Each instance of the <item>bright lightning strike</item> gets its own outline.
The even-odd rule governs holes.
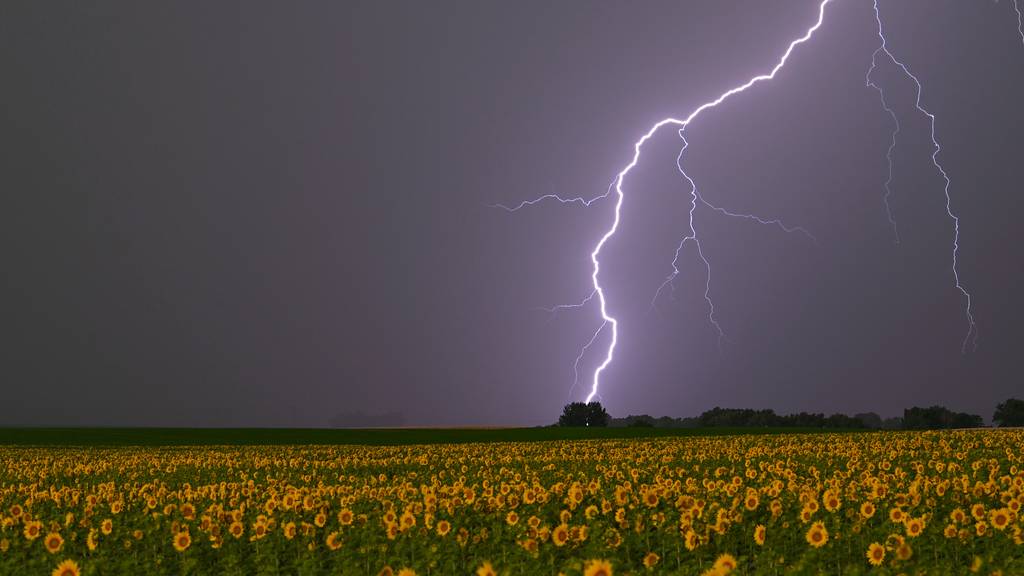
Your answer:
[[[604,359],[594,372],[591,390],[585,401],[590,402],[597,393],[600,383],[600,376],[613,360],[618,337],[617,320],[608,314],[605,296],[599,281],[600,265],[598,257],[604,245],[617,231],[620,220],[620,212],[624,197],[622,186],[625,178],[639,161],[642,146],[660,129],[667,125],[677,126],[681,132],[704,111],[717,106],[733,95],[744,91],[760,82],[773,79],[778,71],[782,69],[796,47],[808,41],[822,24],[824,19],[825,7],[833,0],[823,0],[819,6],[817,21],[803,36],[791,42],[787,49],[770,73],[754,77],[743,84],[725,92],[715,99],[699,106],[684,119],[666,118],[653,125],[634,145],[634,154],[631,162],[618,173],[615,184],[615,191],[617,195],[614,220],[611,227],[598,242],[591,254],[593,266],[592,281],[599,300],[601,316],[604,322],[611,326],[611,341]],[[706,265],[707,260],[701,256]],[[687,180],[693,183],[687,175]]]
[[[666,118],[653,125],[634,145],[634,153],[631,161],[617,175],[613,183],[616,199],[613,224],[600,239],[590,255],[593,268],[591,278],[594,290],[590,296],[579,304],[557,306],[549,310],[553,313],[560,309],[581,307],[597,294],[602,322],[586,345],[582,349],[574,364],[574,373],[578,376],[578,365],[585,353],[606,327],[611,326],[611,338],[605,357],[594,372],[590,391],[586,399],[588,403],[597,395],[601,375],[614,359],[614,353],[618,340],[618,321],[608,313],[605,295],[599,280],[600,270],[599,255],[604,245],[618,230],[622,205],[625,197],[622,186],[627,175],[638,163],[643,145],[664,126],[671,125],[678,127],[681,139],[686,127],[704,111],[716,107],[730,97],[744,91],[761,82],[772,79],[783,68],[796,47],[808,41],[823,23],[825,8],[832,0],[822,0],[819,6],[817,21],[802,36],[791,42],[782,56],[769,73],[753,77],[745,83],[726,91],[713,100],[699,106],[683,119]],[[694,242],[707,272],[705,298],[709,307],[709,320],[719,334],[719,344],[726,335],[714,317],[714,305],[710,297],[711,266],[703,252],[693,224],[693,215],[697,202],[724,215],[754,220],[762,224],[777,225],[787,232],[800,231],[814,239],[804,228],[788,228],[778,220],[768,220],[752,215],[734,213],[710,204],[700,195],[695,184],[682,168],[681,162],[682,150],[676,164],[679,170],[691,186],[692,202],[690,212],[690,233],[680,243],[672,263],[673,271],[659,290],[670,284],[679,273],[678,264],[679,253],[687,241]],[[512,206],[498,204],[491,206],[513,212],[550,199],[564,204],[575,203],[586,206],[611,194],[611,186],[605,194],[591,199],[577,198],[565,198],[552,194],[547,195]],[[683,137],[683,150],[689,145]]]
[[[949,190],[951,182],[947,172],[938,160],[941,147],[936,135],[936,117],[921,105],[922,86],[918,78],[909,70],[908,66],[896,58],[888,48],[878,4],[878,0],[874,0],[874,10],[881,44],[874,54],[872,60],[872,66],[868,73],[868,83],[876,88],[882,96],[883,107],[895,117],[891,110],[885,104],[884,95],[881,89],[871,83],[870,75],[875,66],[875,59],[879,52],[883,53],[913,81],[916,87],[915,108],[929,119],[931,140],[933,145],[932,162],[944,181],[944,192],[946,200],[946,211],[954,225],[954,235],[952,253],[952,270],[956,289],[960,291],[966,301],[965,312],[968,324],[967,332],[962,343],[962,352],[966,353],[968,342],[972,342],[976,350],[977,344],[978,332],[972,310],[972,296],[961,283],[958,268],[959,238],[959,219],[951,210],[951,199]],[[889,184],[891,180],[892,162],[891,157],[892,145],[889,153],[890,165],[890,176],[886,183],[886,205],[888,209]],[[895,143],[895,131],[892,142]]]
[[[711,266],[703,251],[694,220],[694,215],[698,205],[725,216],[746,219],[763,225],[776,226],[787,233],[800,233],[816,243],[815,237],[805,228],[788,226],[778,219],[767,219],[752,214],[736,213],[715,205],[706,199],[683,167],[682,158],[689,145],[685,137],[685,130],[701,113],[722,103],[731,96],[745,91],[758,83],[773,79],[784,66],[795,49],[808,41],[823,24],[826,6],[834,0],[822,0],[818,7],[817,20],[802,36],[792,41],[770,72],[752,78],[743,84],[728,90],[714,99],[699,106],[683,119],[668,117],[656,123],[634,143],[632,159],[618,174],[605,193],[593,198],[564,198],[556,194],[550,194],[512,206],[497,204],[491,206],[512,212],[550,200],[587,207],[615,192],[614,217],[611,227],[604,233],[590,253],[592,292],[579,303],[560,305],[543,309],[554,315],[561,310],[583,308],[596,297],[602,322],[578,353],[573,364],[573,383],[570,396],[579,382],[579,364],[604,330],[610,327],[610,341],[604,357],[593,373],[590,391],[585,401],[590,402],[598,393],[601,375],[613,361],[618,339],[618,321],[608,311],[604,290],[600,282],[600,255],[603,247],[618,230],[622,205],[625,199],[623,185],[626,178],[639,161],[643,145],[665,126],[675,126],[683,143],[676,162],[677,168],[690,187],[689,232],[678,244],[671,265],[672,270],[656,291],[651,302],[652,311],[665,287],[674,288],[674,280],[680,275],[679,262],[680,255],[687,242],[692,242],[706,272],[704,297],[708,307],[708,320],[717,332],[719,349],[726,336],[715,316],[715,306],[711,298]],[[954,225],[952,268],[955,286],[966,300],[965,312],[968,322],[968,330],[961,349],[965,352],[968,342],[973,342],[976,349],[978,333],[971,306],[972,298],[960,281],[958,266],[959,244],[959,218],[952,212],[949,188],[951,184],[948,174],[938,159],[941,147],[936,136],[936,117],[921,105],[922,87],[918,78],[911,73],[909,67],[897,59],[888,48],[877,0],[873,0],[880,44],[872,55],[870,66],[865,76],[866,85],[877,91],[883,108],[893,120],[893,129],[887,151],[888,175],[883,185],[885,210],[897,244],[900,238],[891,205],[894,153],[901,127],[898,117],[887,101],[884,90],[871,78],[878,65],[879,55],[883,54],[909,78],[915,83],[917,89],[915,107],[929,119],[931,140],[933,145],[932,163],[945,182],[946,211]],[[1018,30],[1024,43],[1024,17],[1017,1],[1013,0],[1018,19]]]

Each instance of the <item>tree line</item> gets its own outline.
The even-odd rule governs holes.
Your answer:
[[[599,402],[574,402],[565,406],[557,426],[582,427],[655,427],[662,428],[769,427],[788,427],[838,429],[938,430],[943,429],[976,428],[984,426],[983,418],[979,415],[953,411],[943,406],[905,408],[903,416],[884,419],[874,412],[849,415],[838,413],[826,416],[822,413],[801,413],[780,415],[769,409],[743,409],[715,407],[696,417],[679,418],[667,417],[654,418],[648,415],[631,415],[624,418],[612,418]],[[1012,398],[997,405],[993,417],[994,424],[1001,427],[1024,426],[1024,400]]]

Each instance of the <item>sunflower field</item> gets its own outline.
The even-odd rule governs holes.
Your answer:
[[[0,447],[0,574],[54,576],[142,574],[171,575],[424,575],[557,574],[595,576],[635,574],[1024,574],[1024,462],[1024,430],[802,434],[402,446],[305,446],[114,448]]]

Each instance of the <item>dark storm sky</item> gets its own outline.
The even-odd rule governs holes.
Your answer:
[[[611,221],[611,203],[540,206],[511,215],[485,206],[550,194],[596,196],[629,160],[635,139],[665,115],[679,116],[769,67],[816,18],[817,1],[443,2],[17,2],[0,5],[0,99],[1,425],[324,425],[339,413],[403,413],[408,424],[532,424],[552,422],[569,396],[573,359],[599,322],[595,307],[550,317],[532,308],[577,300],[589,293],[590,250]],[[819,242],[697,209],[697,226],[713,270],[711,293],[729,342],[719,356],[702,297],[705,272],[691,251],[685,251],[675,294],[650,315],[646,309],[686,228],[688,191],[673,165],[680,143],[673,129],[657,134],[629,178],[620,231],[601,255],[610,311],[620,319],[620,345],[600,391],[609,412],[693,415],[714,405],[893,415],[909,405],[938,403],[990,417],[996,402],[1024,393],[1021,208],[1024,48],[1009,1],[890,1],[881,4],[892,48],[925,84],[923,104],[935,113],[955,210],[961,217],[960,276],[973,295],[980,336],[977,352],[960,355],[966,322],[950,269],[952,230],[930,153],[927,122],[913,110],[913,85],[889,66],[877,72],[902,123],[896,154],[892,207],[904,242],[896,247],[881,202],[891,121],[863,79],[877,40],[869,0],[836,0],[814,40],[798,49],[779,76],[707,113],[691,126],[685,165],[709,201],[807,227]],[[607,344],[599,339],[581,368],[586,380]]]

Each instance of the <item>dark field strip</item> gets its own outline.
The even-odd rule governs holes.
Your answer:
[[[163,446],[186,445],[382,445],[448,444],[490,442],[521,442],[620,438],[625,439],[641,438],[796,433],[847,432],[852,430],[797,428],[707,428],[703,429],[613,428],[594,429],[574,428],[537,427],[533,428],[479,428],[327,429],[264,428],[0,428],[0,445],[51,446]]]

